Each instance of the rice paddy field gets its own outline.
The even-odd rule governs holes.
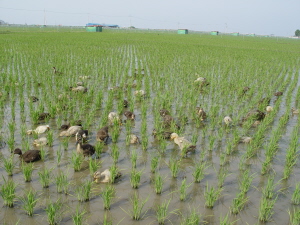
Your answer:
[[[21,30],[0,32],[0,131],[0,183],[1,205],[0,216],[1,224],[125,224],[180,224],[184,225],[201,224],[300,224],[300,205],[299,118],[298,113],[300,94],[300,41],[295,39],[250,37],[214,36],[199,34],[180,35],[169,33],[118,32],[106,31],[99,33]],[[95,147],[96,153],[91,157],[84,157],[76,152],[76,137],[59,137],[61,125],[66,124],[74,125],[80,123],[89,132],[87,142]],[[35,149],[41,150],[42,159],[33,163],[22,163],[18,155],[13,154],[15,147],[25,151]],[[168,137],[166,132],[176,133],[190,141],[196,147],[194,152],[187,153]],[[122,175],[109,183],[94,182],[93,175],[95,171],[103,172],[106,168]],[[109,139],[106,144],[97,140],[97,131],[108,125]],[[34,133],[28,136],[27,131],[35,129],[41,125],[49,125],[50,130],[42,134]],[[42,137],[47,138],[47,146],[34,146],[33,141]],[[121,121],[109,121],[108,116],[111,111],[117,113]],[[124,115],[125,110],[135,113],[135,120],[128,120]],[[140,143],[130,144],[130,134],[137,134]],[[86,91],[74,91],[79,81]],[[201,107],[207,116],[200,114],[196,107]],[[124,108],[124,100],[128,101],[128,107]],[[169,114],[168,121],[162,112]],[[45,118],[41,118],[42,113],[48,113]],[[224,121],[226,115],[233,119]]]

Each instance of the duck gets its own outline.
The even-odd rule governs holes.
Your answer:
[[[170,112],[166,109],[160,109],[160,111],[159,112],[162,117],[167,116],[165,115],[170,115]]]
[[[44,146],[48,144],[48,141],[46,137],[42,137],[33,141],[33,145],[38,146],[36,147],[43,146]]]
[[[38,98],[34,96],[31,96],[28,98],[28,102],[36,102],[40,100]]]
[[[90,79],[92,77],[83,75],[78,77],[80,78],[78,79],[82,79],[82,80],[86,79]]]
[[[181,151],[183,151],[185,149],[186,152],[184,153],[187,154],[189,152],[195,152],[196,145],[194,145],[184,137],[179,137],[177,133],[172,133],[170,139],[175,141],[173,142],[178,145]]]
[[[115,121],[119,123],[120,125],[120,119],[118,114],[114,112],[110,112],[108,116],[108,120],[109,120],[111,124],[114,124]]]
[[[41,113],[39,115],[38,120],[44,120],[49,117],[50,117],[50,114],[46,112]]]
[[[123,105],[126,109],[127,108],[129,104],[127,100],[124,99],[123,101]]]
[[[293,116],[295,114],[299,114],[299,109],[295,109],[293,106],[291,109]]]
[[[279,96],[283,95],[283,92],[277,91],[279,92],[275,92],[274,95],[275,96]]]
[[[257,109],[256,110],[252,110],[247,113],[245,117],[242,118],[242,121],[245,121],[249,119],[253,119],[256,120],[261,121],[265,118],[266,114],[263,112]]]
[[[108,130],[108,126],[104,126],[106,127],[102,127],[97,133],[96,138],[97,141],[104,142],[106,143],[109,137]]]
[[[23,154],[21,150],[22,149],[17,148],[14,150],[14,154],[18,154],[20,157],[20,159],[27,163],[33,162],[37,161],[41,159],[41,155],[40,150],[29,150],[27,151]]]
[[[80,81],[75,84],[78,86],[83,86],[84,84],[84,82],[82,81]]]
[[[250,87],[246,86],[243,88],[243,94],[244,94],[250,90]]]
[[[111,173],[109,169],[105,169],[103,172],[97,171],[95,172],[93,176],[94,180],[94,182],[99,183],[99,182],[102,183],[110,183],[112,181],[112,177]],[[119,172],[118,172],[115,177],[115,179],[117,179],[121,177],[123,175]]]
[[[258,101],[258,105],[266,105],[266,106],[270,104],[271,98],[267,97],[266,97],[264,98],[263,98]]]
[[[77,141],[81,141],[86,142],[87,140],[88,134],[88,130],[79,130],[75,135],[76,142]]]
[[[153,129],[152,134],[155,138],[158,134],[159,135],[164,139],[170,139],[171,135],[173,132],[163,131],[159,132],[158,133],[156,129]]]
[[[136,119],[135,118],[135,114],[133,112],[129,111],[125,111],[124,114],[125,115],[127,119],[132,120]]]
[[[60,130],[66,130],[70,127],[70,123],[66,124],[61,125]]]
[[[60,74],[58,75],[62,74],[63,74],[63,73],[57,70],[56,67],[52,67],[54,75],[55,74]]]
[[[139,139],[136,135],[132,134],[130,134],[129,136],[128,134],[129,141],[130,139],[130,144],[133,144],[140,143]]]
[[[233,120],[232,119],[230,116],[225,116],[223,120],[224,122],[227,126],[232,123]]]
[[[74,92],[81,92],[86,93],[87,92],[87,88],[82,86],[78,86],[76,87],[70,87],[70,89]]]
[[[269,113],[273,111],[273,107],[271,106],[267,106],[266,109],[267,113]]]
[[[78,154],[83,154],[84,158],[86,156],[92,156],[95,152],[95,147],[93,145],[87,144],[82,144],[82,142],[81,141],[77,141],[76,144],[76,150]]]
[[[72,126],[67,129],[68,130],[62,131],[59,135],[60,137],[64,136],[66,137],[75,136],[78,131],[81,130],[82,130],[82,126]]]
[[[27,130],[27,134],[30,135],[34,133],[39,134],[44,133],[49,130],[50,130],[50,126],[48,125],[42,125],[38,126],[35,130]]]
[[[175,123],[175,121],[173,117],[169,115],[165,115],[163,118],[163,125],[164,127],[168,127],[172,126],[173,123],[174,125],[177,129],[180,129],[180,126],[179,125]]]
[[[252,127],[258,127],[261,122],[261,121],[256,120],[255,122],[254,120],[254,124],[253,122]]]
[[[146,94],[144,90],[136,90],[135,92],[134,90],[134,95],[137,96],[141,97],[145,97]]]
[[[240,142],[245,143],[250,143],[252,141],[252,137],[241,137],[240,140]]]
[[[207,82],[207,79],[203,77],[199,77],[193,82],[199,84],[200,87],[207,86],[209,85],[209,82]]]
[[[196,107],[196,112],[198,115],[201,121],[205,120],[207,117],[206,112],[202,109],[204,108],[198,107]]]

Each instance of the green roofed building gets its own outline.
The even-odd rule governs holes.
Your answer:
[[[188,29],[178,29],[178,34],[188,34]]]
[[[211,35],[218,35],[219,33],[219,31],[211,31]]]

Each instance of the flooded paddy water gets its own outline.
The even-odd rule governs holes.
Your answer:
[[[83,224],[158,224],[158,206],[168,205],[162,224],[300,224],[292,221],[299,212],[299,207],[292,199],[297,197],[295,193],[299,179],[300,166],[298,158],[299,140],[298,136],[299,126],[298,114],[291,114],[291,107],[299,108],[299,57],[296,50],[300,45],[292,40],[281,40],[250,38],[200,36],[196,34],[182,37],[174,34],[105,33],[99,34],[73,33],[26,33],[1,34],[0,38],[6,44],[1,47],[5,54],[1,56],[1,141],[0,184],[2,188],[9,179],[16,184],[14,207],[6,207],[2,198],[0,216],[1,224],[48,224],[46,208],[52,202],[61,201],[62,207],[55,214],[59,216],[57,224],[76,224],[73,219],[76,212],[83,215]],[[82,128],[89,130],[88,143],[96,147],[99,157],[84,158],[79,171],[74,171],[72,158],[76,151],[76,137],[59,137],[61,124],[75,125],[77,120],[81,120]],[[53,143],[42,148],[46,152],[45,158],[34,163],[34,168],[30,182],[25,182],[19,156],[12,153],[15,148],[25,150],[41,148],[33,145],[33,141],[41,137],[53,138]],[[122,175],[112,184],[92,182],[88,201],[78,200],[80,194],[78,190],[94,178],[88,165],[92,159],[99,163],[97,170],[101,172],[116,165]],[[152,135],[153,129],[177,133],[189,140],[196,146],[195,152],[184,155],[174,141]],[[24,202],[19,198],[29,190],[35,190],[37,200],[32,216],[28,216],[24,208]],[[105,210],[103,204],[103,191],[109,186],[115,187],[115,193],[109,210]],[[96,141],[97,131],[108,124],[110,138],[105,146]],[[254,117],[243,119],[247,113],[257,109],[266,114],[258,126],[253,126]],[[60,193],[57,189],[57,177],[62,174],[67,175],[68,191]],[[39,174],[46,167],[50,172],[50,186],[43,189]],[[140,220],[132,220],[134,196],[138,196],[141,212]],[[26,131],[47,124],[51,129],[43,134],[26,135]],[[159,111],[166,108],[174,119],[170,126],[166,125]],[[14,167],[12,176],[8,176],[3,162],[13,156]],[[142,172],[138,188],[133,188],[131,180],[133,170]],[[118,113],[123,123],[109,124],[108,115],[112,111]],[[69,89],[81,81],[88,92],[74,92]],[[208,117],[202,121],[196,113],[196,106],[202,106]],[[138,135],[141,144],[128,144],[128,134]],[[156,178],[160,174],[163,183],[161,194],[156,194]],[[136,115],[134,121],[127,120],[123,113],[128,110]],[[203,177],[195,183],[195,170],[200,166]],[[210,85],[202,85],[194,81],[199,77],[205,77]],[[43,112],[50,113],[50,117],[39,121],[36,116]],[[174,162],[178,162],[178,172],[173,178],[171,169]],[[243,143],[239,139],[246,136],[252,137],[251,143]],[[224,123],[223,118],[229,115],[234,121],[228,125]],[[154,157],[158,157],[158,167],[151,172]],[[136,90],[145,90],[147,96],[138,96],[134,94]],[[288,164],[287,153],[291,148],[294,152]],[[132,159],[135,152],[137,157],[135,170]],[[130,103],[126,109],[122,104],[125,98]],[[283,96],[273,96],[276,91],[283,91]],[[40,99],[35,102],[29,101],[31,95]],[[258,103],[262,98],[270,98],[268,102]],[[273,111],[266,112],[267,105],[273,106]],[[55,73],[51,70],[54,65],[60,73]],[[248,92],[242,91],[245,86],[251,87]],[[237,200],[245,203],[238,206]]]

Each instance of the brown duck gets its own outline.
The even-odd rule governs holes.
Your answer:
[[[14,154],[18,154],[20,157],[20,159],[27,163],[34,162],[40,160],[41,158],[40,150],[30,150],[26,151],[23,155],[21,149],[17,148],[14,150]]]
[[[125,111],[124,114],[125,115],[127,119],[132,120],[136,119],[135,118],[135,114],[133,112],[129,111]]]
[[[109,136],[108,131],[108,126],[106,126],[102,128],[97,132],[96,139],[98,141],[103,142],[107,142]]]

